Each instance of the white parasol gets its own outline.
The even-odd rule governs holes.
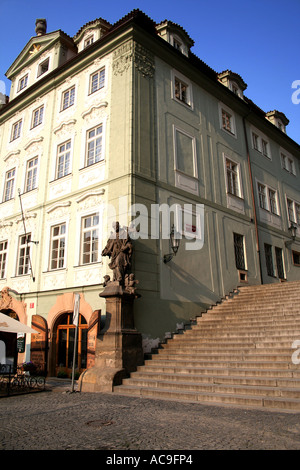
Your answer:
[[[0,331],[4,332],[15,333],[39,333],[39,332],[24,324],[19,321],[12,318],[0,312]]]

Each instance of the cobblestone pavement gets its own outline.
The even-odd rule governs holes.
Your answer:
[[[68,392],[70,385],[62,382],[62,387],[52,386],[50,391],[0,398],[0,450],[102,450],[111,451],[150,450],[154,451],[209,450],[300,450],[300,413],[289,413],[220,406],[216,406],[151,399],[118,396],[113,394]]]

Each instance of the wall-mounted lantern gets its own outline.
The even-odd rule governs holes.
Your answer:
[[[163,259],[164,263],[166,263],[170,261],[177,253],[179,248],[180,243],[180,239],[179,234],[175,233],[175,228],[173,224],[170,234],[170,241],[172,252],[173,253],[166,254]]]
[[[297,231],[297,227],[292,221],[291,224],[289,228],[288,229],[291,239],[291,240],[285,242],[285,246],[287,247],[291,245],[294,240],[295,240]]]

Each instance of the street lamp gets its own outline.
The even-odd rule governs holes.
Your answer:
[[[175,233],[175,228],[173,224],[170,234],[170,241],[171,245],[172,253],[166,254],[163,259],[164,263],[166,263],[170,261],[177,253],[179,248],[180,242],[179,234],[176,231]]]

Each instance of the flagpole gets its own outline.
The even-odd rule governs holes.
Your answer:
[[[72,372],[72,376],[71,393],[74,392],[74,381],[75,373],[76,357],[77,343],[78,333],[79,313],[79,308],[80,296],[79,294],[75,294],[74,306],[73,323],[76,326],[75,331],[74,346],[73,357]]]

